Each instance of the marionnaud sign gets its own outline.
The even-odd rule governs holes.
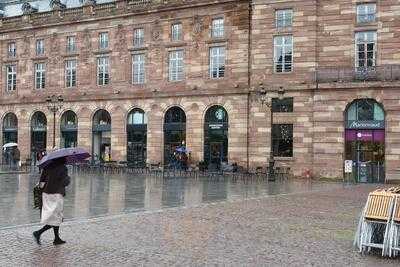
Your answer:
[[[347,121],[346,129],[383,129],[385,128],[385,124],[384,121],[377,121],[373,120],[375,121]]]
[[[223,128],[223,124],[209,124],[209,128],[212,129],[222,129]]]

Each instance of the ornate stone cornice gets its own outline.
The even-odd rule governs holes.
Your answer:
[[[71,23],[90,21],[94,19],[108,19],[111,17],[119,17],[128,16],[134,14],[146,14],[177,9],[197,7],[225,3],[248,2],[248,0],[159,0],[118,0],[111,2],[101,4],[97,4],[95,0],[86,0],[83,6],[74,8],[65,8],[63,4],[58,0],[52,0],[52,6],[53,10],[46,12],[31,12],[35,10],[27,9],[24,15],[13,17],[0,17],[0,33],[17,31],[22,30],[28,30],[33,28],[50,27]]]

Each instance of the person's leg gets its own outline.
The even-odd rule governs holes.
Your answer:
[[[60,238],[59,233],[59,226],[53,226],[54,233],[55,237],[53,244],[56,245],[58,245],[66,243],[66,241],[64,241]]]
[[[40,238],[41,234],[48,230],[52,228],[52,227],[48,225],[44,225],[46,226],[43,226],[40,230],[33,232],[33,235],[35,239],[36,243],[40,245]]]

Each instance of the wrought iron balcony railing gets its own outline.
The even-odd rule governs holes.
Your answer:
[[[383,65],[385,66],[369,67],[365,68],[365,67],[360,68],[352,67],[322,67],[317,69],[316,76],[316,82],[319,83],[346,82],[356,82],[379,81],[400,81],[400,65]]]

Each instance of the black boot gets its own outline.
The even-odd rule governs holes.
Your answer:
[[[53,226],[53,227],[55,238],[53,242],[54,245],[59,245],[64,244],[67,242],[65,241],[64,241],[60,238],[59,233],[59,227],[57,226]]]
[[[41,245],[40,238],[41,234],[50,229],[51,229],[51,226],[47,225],[44,226],[44,227],[37,231],[33,232],[33,236],[35,240],[38,245]]]

